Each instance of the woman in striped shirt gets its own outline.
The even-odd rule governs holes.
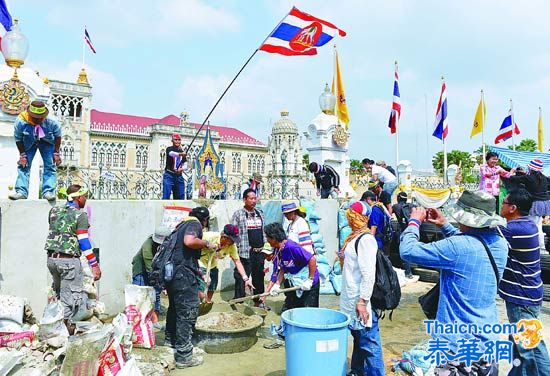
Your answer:
[[[313,241],[312,239],[309,225],[305,218],[300,215],[299,209],[296,203],[292,202],[287,204],[282,204],[282,213],[289,222],[287,229],[288,238],[299,244],[303,248],[310,253],[314,255]]]

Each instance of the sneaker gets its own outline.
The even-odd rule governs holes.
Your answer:
[[[204,355],[206,352],[202,349],[198,347],[193,347],[193,352],[191,353],[195,356]]]
[[[414,275],[412,274],[406,274],[406,278],[411,279],[415,278],[414,277]]]
[[[48,201],[56,201],[56,197],[54,193],[50,192],[47,192],[43,194],[43,198]]]
[[[180,369],[192,367],[197,366],[203,364],[203,357],[201,356],[197,356],[193,355],[191,359],[189,361],[185,362],[175,362],[176,368]]]
[[[11,194],[7,197],[12,200],[17,200],[26,199],[28,198],[21,193],[17,192]]]

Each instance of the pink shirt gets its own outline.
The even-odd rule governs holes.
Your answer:
[[[510,177],[510,173],[499,166],[490,167],[486,164],[480,167],[480,182],[479,189],[488,193],[494,196],[498,196],[500,193],[500,178],[501,176],[506,178]]]

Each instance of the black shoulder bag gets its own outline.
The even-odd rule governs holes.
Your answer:
[[[437,282],[436,285],[425,294],[419,297],[418,301],[423,311],[427,318],[432,320],[436,318],[438,308],[440,293],[440,282]],[[497,288],[500,279],[498,269],[496,265],[495,261],[485,241],[479,236],[471,234],[466,234],[468,235],[477,238],[483,245],[486,251],[494,271],[496,277],[497,283]]]

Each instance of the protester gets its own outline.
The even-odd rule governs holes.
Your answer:
[[[454,323],[481,326],[488,323],[498,323],[498,318],[495,298],[497,290],[497,280],[502,274],[506,263],[507,247],[506,241],[498,234],[494,227],[505,222],[495,211],[494,197],[483,191],[464,191],[457,202],[447,206],[446,210],[459,223],[460,231],[448,223],[442,213],[436,209],[413,208],[408,226],[401,236],[400,253],[404,260],[440,270],[440,289],[436,320],[443,325]],[[426,244],[419,241],[419,227],[425,220],[440,227],[446,239]],[[460,340],[472,340],[472,335],[468,333],[452,334],[445,332],[433,336],[446,346],[451,354],[457,354]],[[478,333],[473,335],[479,342],[482,351],[486,342],[499,340],[497,334]],[[436,367],[436,375],[446,374],[453,363]],[[496,375],[498,371],[497,364],[483,365],[480,361],[479,366],[489,369]],[[488,252],[493,256],[497,268],[498,277],[495,273]]]
[[[132,261],[132,284],[140,286],[150,286],[149,278],[152,268],[152,260],[158,249],[164,240],[172,231],[168,228],[163,226],[157,228],[154,233],[147,238],[141,246],[139,250],[135,255]],[[152,319],[154,326],[159,329],[161,327],[158,322],[158,318],[160,314],[160,295],[161,291],[158,289],[155,290],[155,298],[154,311]]]
[[[185,169],[186,155],[181,147],[181,136],[178,134],[172,134],[172,146],[166,148],[166,159],[165,170],[163,176],[163,195],[162,200],[169,200],[172,193],[173,195],[173,199],[177,200],[180,199],[185,199],[185,181],[182,173]]]
[[[397,176],[396,171],[391,166],[387,165],[385,161],[383,160],[378,160],[376,163],[376,165],[386,169],[391,173],[396,176]]]
[[[288,238],[299,244],[303,248],[310,253],[314,254],[313,242],[312,239],[309,225],[306,219],[301,216],[299,208],[295,202],[282,205],[282,213],[289,222],[287,229]]]
[[[317,268],[316,257],[311,253],[302,248],[299,244],[287,238],[284,230],[281,224],[275,222],[266,225],[264,229],[267,241],[274,250],[276,262],[274,264],[272,276],[266,291],[273,296],[278,295],[283,283],[285,288],[296,286],[300,286],[299,290],[293,291],[286,294],[285,302],[281,312],[294,308],[305,307],[319,307],[319,293],[320,289],[319,278],[319,274]],[[260,301],[265,301],[265,295]]]
[[[372,191],[367,191],[363,193],[360,201],[367,203],[368,205],[372,207],[372,212],[369,218],[368,225],[378,244],[378,248],[387,255],[389,255],[389,247],[391,239],[384,239],[388,229],[386,227],[391,225],[390,222],[390,216],[385,207],[376,200],[376,196]]]
[[[207,302],[211,302],[213,295],[217,288],[219,278],[218,265],[218,261],[227,256],[231,258],[234,263],[236,268],[244,282],[246,287],[253,289],[254,287],[251,280],[246,273],[239,257],[236,245],[240,242],[239,231],[238,227],[230,224],[224,225],[223,232],[203,232],[203,239],[208,241],[216,247],[214,248],[202,248],[200,261],[203,276],[207,274],[206,273],[210,262],[210,270],[209,281],[204,282],[209,284],[206,299]]]
[[[41,192],[43,198],[49,201],[56,201],[55,189],[57,183],[56,166],[61,165],[61,160],[59,151],[61,143],[61,128],[58,122],[51,119],[47,118],[49,112],[44,102],[40,101],[32,101],[26,111],[21,112],[14,122],[14,137],[17,148],[19,152],[18,171],[15,187],[15,192],[8,197],[13,200],[27,199],[29,192],[29,179],[32,163],[38,149],[43,161],[42,186]]]
[[[265,243],[265,239],[263,230],[265,222],[262,212],[256,208],[257,198],[256,194],[253,189],[249,188],[244,191],[243,196],[244,207],[236,211],[232,217],[231,223],[239,229],[240,239],[237,245],[239,256],[247,276],[251,276],[256,294],[260,294],[264,292],[264,265],[265,255],[261,252]],[[245,282],[236,267],[234,270],[235,286],[234,298],[240,298],[245,296]],[[260,306],[260,301],[257,299],[254,300],[256,306]]]
[[[380,180],[383,184],[383,190],[391,195],[392,195],[398,184],[397,177],[392,173],[383,167],[377,166],[373,160],[366,158],[362,160],[363,167],[366,172],[370,171],[372,180]]]
[[[499,295],[505,301],[508,319],[513,325],[522,320],[539,319],[540,312],[543,299],[543,285],[541,277],[540,250],[538,239],[538,230],[536,224],[530,219],[529,214],[533,203],[533,199],[525,188],[508,192],[502,203],[501,214],[507,221],[507,227],[501,227],[502,232],[509,244],[508,258],[505,271],[499,284]],[[508,375],[515,376],[525,375],[536,376],[550,375],[550,361],[547,348],[542,339],[535,348],[528,349],[521,343],[515,343],[511,336],[514,348],[513,354],[514,366]],[[521,362],[515,362],[516,358]]]
[[[346,211],[346,216],[352,231],[345,241],[343,248],[345,260],[342,275],[342,288],[340,298],[340,309],[352,319],[348,326],[354,340],[351,361],[351,371],[348,376],[369,375],[377,376],[385,374],[380,333],[378,323],[378,316],[371,306],[370,299],[374,288],[376,268],[377,243],[374,237],[370,232],[368,226],[369,217],[373,209],[366,203],[360,201],[352,204]]]
[[[308,169],[310,172],[314,174],[315,181],[315,185],[317,190],[317,195],[324,199],[329,198],[333,192],[340,193],[339,189],[340,179],[339,175],[332,166],[325,164],[323,165],[313,162],[309,164]]]
[[[400,234],[404,232],[408,225],[408,222],[410,218],[411,211],[414,206],[410,203],[407,202],[408,196],[406,192],[399,192],[397,196],[397,204],[393,205],[392,210],[396,217],[398,225],[399,236],[395,236],[394,238],[398,243]],[[406,277],[410,279],[414,277],[413,276],[410,262],[403,261],[403,265],[405,272]]]
[[[543,162],[537,158],[528,163],[528,174],[526,175],[511,176],[509,180],[512,186],[518,186],[523,185],[528,192],[532,197],[533,203],[529,214],[533,222],[537,225],[539,237],[539,244],[541,249],[545,249],[544,234],[542,230],[542,218],[545,216],[550,215],[550,203],[549,180],[542,172],[543,166]]]
[[[262,187],[261,185],[263,182],[262,176],[258,173],[253,173],[252,177],[245,183],[241,186],[241,197],[243,196],[242,195],[246,189],[252,189],[256,194],[257,199],[259,199],[262,192]]]
[[[49,232],[45,246],[48,257],[47,266],[52,276],[53,282],[52,287],[63,308],[64,322],[70,333],[74,333],[75,326],[73,320],[78,321],[79,312],[87,310],[87,296],[83,284],[83,272],[80,257],[83,253],[91,267],[93,276],[96,281],[101,278],[101,270],[92,249],[88,234],[89,223],[87,213],[81,210],[85,207],[87,196],[87,191],[79,185],[68,186],[67,193],[67,203],[62,206],[56,206],[51,209],[48,216]]]
[[[370,180],[368,184],[369,190],[373,192],[376,196],[376,201],[382,204],[386,209],[391,216],[393,212],[391,201],[391,194],[385,191],[383,191],[379,180]]]
[[[208,226],[210,211],[205,207],[197,207],[192,209],[188,216],[177,228],[177,243],[172,260],[174,267],[174,278],[167,286],[169,304],[166,321],[165,345],[175,349],[174,354],[177,368],[186,368],[200,365],[204,362],[202,356],[196,354],[191,341],[192,331],[196,322],[199,307],[197,275],[200,273],[198,263],[201,249],[206,247],[213,249],[215,245],[202,239],[204,228]]]
[[[507,178],[515,173],[515,169],[513,169],[509,172],[504,169],[500,166],[497,166],[499,159],[497,154],[493,152],[488,152],[485,157],[486,163],[480,167],[480,177],[479,190],[484,191],[493,196],[496,200],[495,207],[496,212],[499,213],[500,178],[501,177]]]

